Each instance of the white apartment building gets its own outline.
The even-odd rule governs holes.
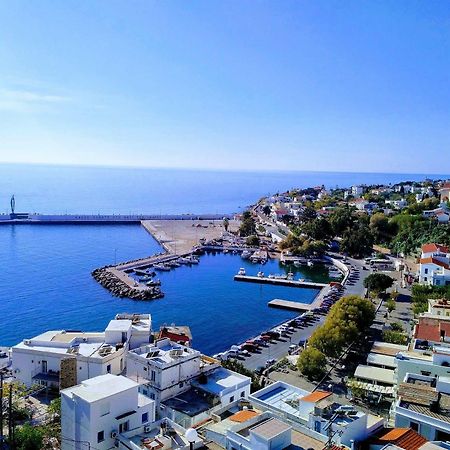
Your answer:
[[[448,247],[433,243],[422,246],[422,250],[419,267],[419,283],[439,286],[450,285],[450,251]]]
[[[361,197],[364,193],[364,187],[359,185],[355,185],[351,187],[351,195],[356,198]]]
[[[408,373],[405,377],[404,382],[400,384],[396,403],[392,411],[395,416],[395,427],[402,427],[411,428],[430,441],[450,441],[450,377],[436,377],[413,374]]]
[[[446,299],[429,299],[428,302],[428,312],[433,315],[450,317],[450,301]]]
[[[155,420],[155,406],[153,401],[138,392],[138,384],[126,377],[107,374],[84,381],[80,384],[61,391],[61,450],[83,450],[89,447],[99,450],[115,449],[120,435],[131,431],[144,432],[147,427],[150,431],[151,425]]]
[[[148,314],[138,315],[118,314],[115,319],[111,320],[104,332],[86,332],[61,330],[57,331],[48,331],[31,339],[26,339],[12,347],[11,356],[13,373],[16,379],[28,386],[38,383],[52,388],[61,389],[75,385],[90,378],[109,373],[117,375],[124,371],[126,362],[126,354],[129,349],[149,342],[151,337],[151,320]]]
[[[199,351],[173,342],[166,338],[157,341],[153,344],[142,346],[127,353],[127,376],[139,383],[141,392],[155,400],[158,416],[167,417],[186,428],[206,417],[209,410],[214,407],[231,403],[240,398],[246,399],[250,393],[251,378],[236,373],[223,368],[217,360],[203,355]]]

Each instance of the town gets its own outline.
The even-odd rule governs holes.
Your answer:
[[[51,330],[24,340],[0,352],[0,448],[15,448],[26,441],[27,449],[226,449],[270,450],[277,449],[384,449],[427,450],[450,449],[450,182],[443,180],[425,180],[421,182],[403,182],[395,185],[355,186],[347,189],[301,188],[263,198],[234,219],[224,218],[219,236],[199,242],[191,251],[234,251],[262,266],[268,258],[278,258],[285,267],[329,264],[337,279],[323,285],[311,307],[300,307],[297,317],[216,355],[205,355],[195,349],[195,339],[188,326],[165,325],[155,328],[151,314],[116,313],[103,331]],[[301,284],[288,276],[246,276],[245,271],[234,278],[241,281]],[[298,307],[280,300],[274,307]]]

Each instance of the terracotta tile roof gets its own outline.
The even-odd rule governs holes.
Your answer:
[[[414,335],[415,339],[424,340],[434,342],[440,342],[442,335],[446,336],[450,336],[450,323],[446,321],[442,321],[438,319],[424,318],[420,318],[418,324],[416,325]]]
[[[259,415],[256,411],[248,410],[243,410],[236,413],[229,418],[229,420],[234,421],[232,422],[242,423],[255,417]]]
[[[427,442],[427,439],[426,439],[413,430],[409,428],[394,428],[385,430],[382,434],[378,436],[377,440],[381,443],[385,444],[390,443],[394,444],[406,450],[418,450],[423,444]]]
[[[319,390],[298,399],[301,401],[310,402],[316,403],[330,396],[332,392],[319,391]]]
[[[448,247],[433,243],[428,243],[430,244],[424,244],[422,247],[422,252],[427,253],[439,251],[446,253],[449,253],[449,251]]]
[[[441,261],[437,259],[432,257],[427,257],[429,258],[421,258],[420,260],[420,264],[433,264],[437,265],[446,269],[450,269],[450,265]]]

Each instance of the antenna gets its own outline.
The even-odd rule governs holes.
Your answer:
[[[11,209],[11,213],[14,214],[15,212],[15,198],[14,193],[11,197],[10,202]]]

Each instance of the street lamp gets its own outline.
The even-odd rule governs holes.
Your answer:
[[[194,444],[198,438],[198,434],[196,430],[194,428],[190,428],[186,431],[185,436],[188,441],[190,446],[190,450],[193,450],[194,448]]]

